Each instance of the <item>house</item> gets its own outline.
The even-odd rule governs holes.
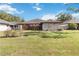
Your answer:
[[[7,21],[0,19],[0,31],[4,31],[9,30],[11,29],[9,25],[11,24]]]
[[[77,30],[78,28],[79,30],[79,20],[77,19],[68,20],[63,22],[56,20],[48,19],[50,20],[44,20],[39,19],[35,19],[25,22],[21,22],[17,24],[21,26],[19,28],[23,30],[38,30],[51,31],[56,31],[60,29],[66,29],[64,30],[68,29],[68,24],[70,23],[74,23],[78,24]]]
[[[14,29],[12,30],[19,29],[17,23],[15,22],[10,22],[0,19],[0,31],[5,31],[10,30]]]
[[[53,20],[48,20],[46,21],[38,19],[35,19],[25,22],[18,23],[19,26],[20,24],[20,28],[24,30],[39,30],[50,31],[54,31],[60,29],[62,29],[62,25],[61,27],[62,23],[61,21]]]

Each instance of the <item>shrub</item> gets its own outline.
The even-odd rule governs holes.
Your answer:
[[[15,37],[20,36],[20,33],[18,31],[12,30],[8,30],[10,31],[5,31],[4,34],[5,37]]]
[[[76,29],[77,29],[77,27],[78,25],[74,23],[69,23],[68,25],[68,29],[73,29],[71,30]]]

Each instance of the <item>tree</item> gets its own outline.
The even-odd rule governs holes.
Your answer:
[[[19,22],[25,22],[24,18],[22,18],[18,17],[22,20]]]
[[[12,15],[4,12],[0,12],[0,19],[1,19],[12,22],[12,21],[16,22],[20,22],[24,20],[21,18],[22,17]]]
[[[72,15],[64,13],[61,13],[57,15],[57,19],[61,21],[71,20],[72,19]]]
[[[78,11],[79,13],[79,8],[74,7],[70,7],[66,9],[69,11],[72,11],[77,13]]]
[[[71,6],[67,8],[68,11],[72,11],[78,13],[79,11],[79,7]],[[71,3],[74,4],[79,5],[79,3]],[[64,5],[67,5],[72,4],[70,3],[66,4]]]

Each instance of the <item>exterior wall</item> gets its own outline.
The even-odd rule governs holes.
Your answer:
[[[58,23],[53,24],[55,23],[43,23],[42,26],[42,30],[49,31],[55,31],[59,29],[63,29],[62,28],[60,25],[62,24]]]
[[[3,24],[0,24],[0,31],[4,31],[11,30],[11,27]]]
[[[51,31],[55,31],[59,29],[65,29],[65,31],[68,27],[67,24],[61,23],[42,23],[38,24],[36,23],[32,23],[30,24],[22,24],[18,25],[18,29],[23,30],[38,30]]]
[[[18,25],[18,29],[21,30],[23,30],[22,25]]]
[[[28,28],[28,24],[22,24],[22,29],[24,30],[28,30],[29,26]]]
[[[28,24],[18,24],[18,29],[27,30],[42,30],[42,24],[40,23],[30,23]]]
[[[62,24],[66,26],[63,26],[63,29],[66,30],[68,29],[68,24]]]
[[[14,30],[18,30],[19,29],[19,25],[10,25],[11,29]]]
[[[40,23],[30,23],[32,24],[28,24],[28,30],[42,30],[41,27],[42,29],[42,24]]]

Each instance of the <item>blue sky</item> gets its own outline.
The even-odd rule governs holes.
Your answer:
[[[11,4],[0,4],[0,10],[2,10],[6,12],[11,14],[21,16],[19,17],[26,19],[24,20],[29,20],[33,19],[38,18],[46,19],[51,18],[55,19],[55,15],[57,15],[57,14],[62,12],[69,13],[70,13],[76,16],[79,16],[79,13],[76,13],[69,11],[66,10],[67,8],[72,6],[75,7],[79,8],[79,4],[71,4],[57,3],[13,3]]]

